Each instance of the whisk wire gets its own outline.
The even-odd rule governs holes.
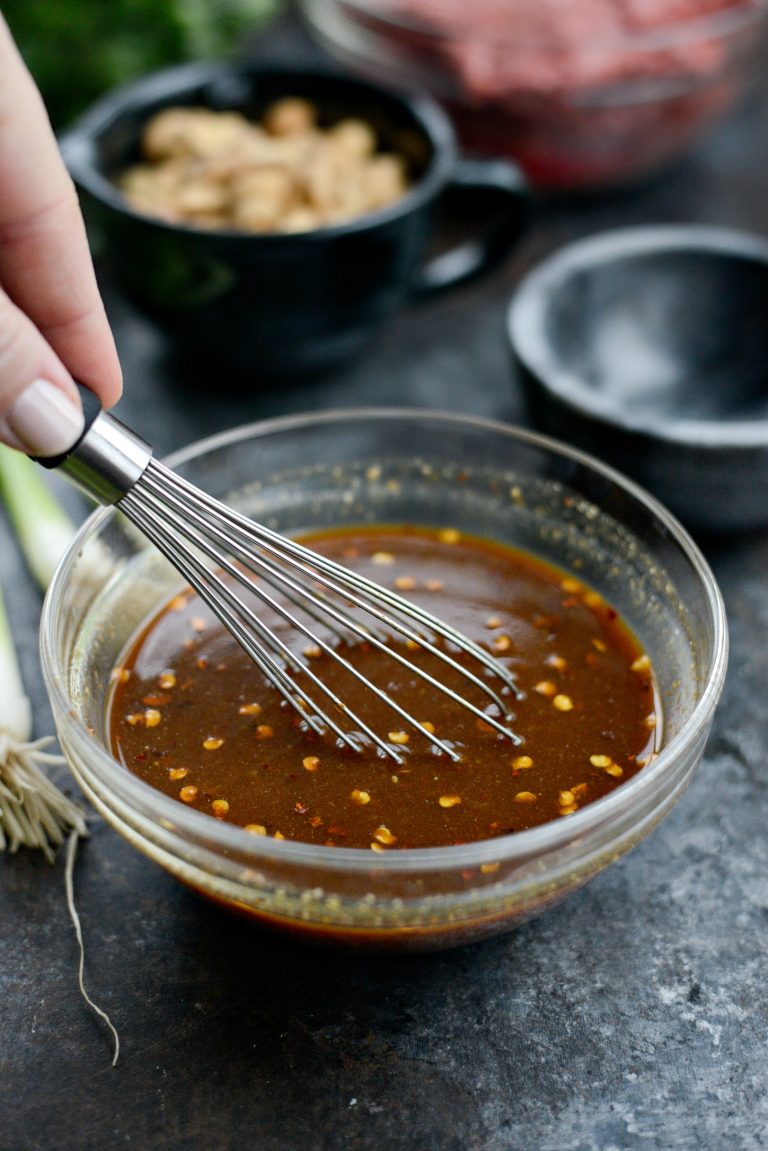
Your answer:
[[[476,659],[508,686],[517,699],[521,693],[512,674],[489,653],[455,629],[439,620],[417,604],[407,600],[379,584],[328,559],[254,521],[196,488],[183,478],[153,459],[144,478],[148,487],[153,487],[163,501],[172,487],[225,524],[229,534],[224,534],[227,546],[231,547],[234,535],[243,539],[250,560],[254,542],[284,562],[290,557],[305,574],[317,577],[322,573],[344,582],[343,590],[332,583],[328,585],[339,594],[351,596],[352,588],[365,593],[371,598],[360,602],[359,606],[385,623],[399,629],[404,625],[395,623],[392,616],[378,615],[375,605],[383,603],[393,612],[420,623],[430,631],[436,631],[445,639]],[[435,654],[445,659],[451,658],[436,649]],[[467,669],[459,667],[466,674]]]
[[[307,573],[322,581],[326,586],[403,635],[425,645],[430,644],[426,634],[406,631],[407,624],[395,619],[395,615],[403,616],[419,624],[473,657],[510,689],[516,698],[520,698],[520,691],[511,673],[492,656],[453,628],[437,619],[418,605],[401,597],[359,573],[348,570],[291,540],[286,541],[288,546],[282,548],[279,543],[281,537],[261,525],[256,525],[255,537],[260,546],[284,559],[289,556],[295,561],[298,568],[306,571],[306,564],[312,569]],[[226,524],[237,531],[247,533],[248,520],[233,510],[220,505]],[[430,652],[467,676],[473,677],[469,670],[453,661],[448,653],[432,646]],[[475,678],[475,682],[503,709],[503,705],[489,685]],[[390,614],[383,611],[378,604],[386,605]],[[343,579],[343,589],[333,581]],[[364,593],[365,599],[356,596],[356,592]]]
[[[189,525],[196,517],[190,511],[184,521],[172,512],[166,512],[166,528],[180,533],[182,556],[185,540],[191,542],[228,574],[332,658],[410,725],[421,731],[430,742],[457,762],[461,757],[443,740],[422,728],[414,716],[376,684],[369,680],[354,666],[263,588],[255,584],[223,554],[214,549],[203,534]],[[191,570],[202,582],[201,593],[214,610],[221,604],[227,604],[227,618],[232,624],[232,631],[251,655],[249,632],[236,622],[238,616],[261,635],[262,639],[279,652],[284,660],[301,671],[382,750],[400,764],[403,760],[390,744],[381,739],[374,730],[315,674],[310,666],[302,664],[295,655],[214,573],[187,551],[185,560]],[[352,628],[359,637],[373,644],[412,671],[414,665],[359,625]],[[347,743],[357,749],[357,744],[322,711],[321,718]],[[422,677],[458,702],[463,702],[455,692],[424,672]],[[127,514],[143,516],[141,511],[127,496],[122,505]],[[283,694],[304,719],[308,717],[289,690]],[[300,589],[285,573],[276,571],[278,579]],[[305,701],[317,707],[316,701],[304,693],[299,693]],[[281,680],[299,688],[283,673]],[[212,599],[209,584],[216,588],[216,596]],[[325,604],[325,610],[333,613],[333,605]],[[488,718],[480,709],[476,709],[479,717]],[[159,538],[154,532],[153,543]]]
[[[198,499],[196,490],[173,472],[152,461],[160,474],[146,476],[146,499],[155,504],[158,515],[172,516],[168,504],[179,512],[175,519],[178,530],[243,586],[258,597],[347,670],[417,730],[425,731],[410,713],[368,679],[279,602],[275,601],[260,585],[227,560],[226,552],[279,587],[282,594],[319,622],[338,621],[359,638],[376,647],[405,668],[414,671],[411,662],[343,608],[302,585],[274,561],[250,548],[239,547],[235,537],[251,540],[254,533],[267,551],[289,563],[293,572],[321,582],[323,586],[421,646],[482,690],[505,715],[508,710],[491,687],[420,633],[368,602],[347,586],[348,581],[384,594],[385,603],[412,606],[375,584],[290,541],[290,560],[284,560],[284,546],[279,552],[273,541],[282,538],[205,495],[203,501],[209,518],[199,513],[189,498]],[[423,669],[417,671],[423,680],[517,743],[520,738],[505,725]],[[458,634],[463,650],[477,656],[486,667],[498,672],[501,667],[482,649],[420,610],[417,616],[450,641]],[[459,758],[445,742],[427,733],[430,741],[453,758]],[[517,686],[508,674],[502,678],[518,694]],[[240,611],[241,601],[230,595],[235,611]],[[218,527],[216,518],[225,520],[228,530]],[[322,560],[324,571],[316,572],[316,560]],[[224,551],[217,551],[207,540],[219,545]],[[305,665],[297,664],[303,671],[310,672]],[[334,572],[335,580],[330,579],[327,571]]]
[[[496,676],[519,698],[520,692],[513,675],[498,661],[482,648],[414,603],[404,599],[388,589],[260,525],[202,492],[202,501],[196,489],[181,477],[153,461],[159,475],[147,475],[147,486],[155,491],[162,506],[169,497],[187,518],[193,516],[203,532],[219,540],[229,552],[235,553],[235,536],[244,541],[243,560],[250,565],[256,563],[262,571],[268,570],[283,579],[283,569],[265,563],[264,557],[253,552],[254,539],[266,551],[284,563],[290,558],[293,568],[307,577],[321,581],[324,586],[404,636],[424,646],[434,655],[474,682],[504,711],[504,705],[490,686],[473,675],[471,671],[455,662],[448,653],[432,645],[424,633],[407,630],[408,626],[382,610],[377,603],[384,603],[390,611],[410,618],[472,656]],[[227,530],[216,530],[215,521],[196,514],[193,506],[175,495],[173,488],[179,488],[179,495],[202,504],[209,513],[223,522]],[[328,611],[327,601],[317,606],[324,612]],[[301,586],[300,595],[302,602],[308,592]],[[348,625],[353,617],[343,614],[344,623]],[[367,599],[356,595],[357,590],[366,593]]]
[[[286,664],[305,671],[309,679],[377,745],[400,764],[402,758],[387,744],[308,667],[303,667],[291,651],[250,609],[234,596],[226,584],[190,553],[185,538],[179,543],[172,528],[162,533],[134,502],[127,499],[121,506],[127,515],[167,556],[228,628],[244,649],[306,723],[319,734],[323,734],[325,724],[348,746],[357,751],[359,746],[351,734],[343,728],[326,712],[318,708],[316,702],[287,674],[282,665],[254,641],[253,634],[241,623],[244,618],[264,643],[281,655]],[[313,707],[320,713],[317,717],[302,707],[299,699],[308,707]],[[261,599],[272,606],[274,602],[265,594],[259,594]],[[237,570],[224,563],[224,568],[235,574]]]
[[[229,564],[223,556],[207,547],[204,541],[196,534],[193,541],[245,588],[257,596],[344,668],[412,726],[421,727],[411,714],[374,683],[366,678],[362,673],[264,591],[255,587],[239,568]],[[371,644],[408,670],[413,671],[413,664],[403,656],[349,616],[342,616],[332,604],[324,602],[326,613],[346,619],[349,629],[362,640]],[[481,719],[496,727],[503,735],[508,733],[503,725],[421,668],[419,673],[424,680],[451,699],[466,706]],[[430,741],[456,761],[461,758],[444,741],[424,729]],[[284,573],[278,570],[274,573],[279,583],[299,588],[306,599],[310,595]],[[232,604],[242,614],[242,601],[228,593]],[[310,669],[293,658],[294,664],[309,674]],[[481,687],[486,687],[467,671],[466,676]],[[423,644],[431,651],[433,645]],[[466,671],[451,661],[460,671]],[[376,740],[380,746],[389,747]]]

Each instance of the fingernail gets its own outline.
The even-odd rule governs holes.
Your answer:
[[[21,442],[30,456],[53,457],[67,452],[81,437],[84,427],[83,410],[61,389],[45,379],[36,379],[18,396],[7,415],[7,423],[11,431]]]

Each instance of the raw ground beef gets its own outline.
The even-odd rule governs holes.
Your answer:
[[[433,46],[455,72],[467,98],[476,101],[519,95],[562,97],[655,76],[670,79],[714,74],[722,65],[725,46],[719,35],[680,36],[682,22],[745,6],[744,0],[534,0],[474,0],[393,0],[391,12],[442,34],[442,40],[433,40]]]
[[[400,75],[423,80],[452,112],[464,145],[472,150],[509,155],[517,159],[540,187],[575,188],[622,182],[653,169],[684,149],[701,129],[728,111],[742,90],[757,57],[765,28],[766,0],[379,0],[370,4],[350,3],[349,16],[372,32],[397,57]]]

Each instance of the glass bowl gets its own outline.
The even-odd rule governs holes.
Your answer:
[[[514,157],[541,188],[579,189],[628,183],[656,169],[687,148],[700,133],[734,106],[764,59],[768,8],[763,0],[571,0],[561,4],[511,0],[483,0],[474,6],[457,0],[303,0],[309,23],[332,52],[368,75],[423,88],[441,100],[452,113],[465,149]]]
[[[142,621],[180,586],[176,574],[113,509],[99,510],[86,522],[54,577],[45,603],[41,628],[42,663],[62,748],[86,797],[122,836],[192,889],[259,922],[314,941],[366,949],[437,949],[476,940],[506,930],[567,896],[646,836],[680,796],[702,754],[726,670],[727,634],[723,603],[712,575],[692,540],[659,503],[621,476],[588,457],[538,435],[484,420],[441,413],[367,410],[289,418],[255,424],[213,437],[176,454],[170,462],[191,480],[283,533],[339,524],[408,523],[449,526],[509,543],[577,573],[616,606],[654,661],[664,716],[662,750],[654,761],[607,796],[554,823],[487,841],[381,854],[257,837],[166,797],[123,768],[109,752],[104,711],[111,670]]]

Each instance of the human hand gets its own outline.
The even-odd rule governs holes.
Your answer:
[[[96,281],[75,189],[63,163],[41,98],[0,13],[0,441],[34,455],[53,456],[67,450],[82,433],[83,416],[73,377],[92,389],[107,408],[121,395],[122,379],[117,354]]]

